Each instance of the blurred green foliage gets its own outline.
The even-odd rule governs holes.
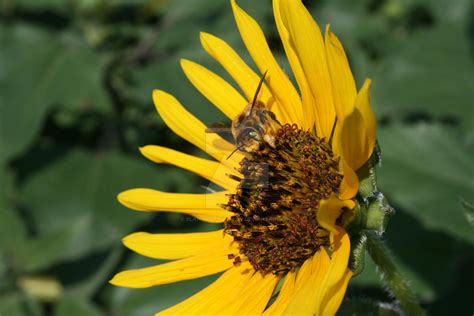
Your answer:
[[[152,89],[159,88],[172,93],[205,123],[224,121],[224,117],[194,90],[179,69],[179,58],[189,58],[210,67],[225,78],[229,78],[200,48],[198,31],[206,31],[224,38],[250,62],[235,26],[228,0],[172,0],[0,0],[0,315],[110,315],[127,316],[150,315],[185,298],[210,282],[216,276],[147,289],[134,290],[112,287],[106,282],[114,273],[132,267],[141,267],[159,263],[131,253],[121,246],[120,239],[128,233],[141,230],[177,232],[210,230],[212,226],[172,214],[144,214],[127,210],[116,202],[116,194],[128,188],[147,187],[176,192],[202,192],[203,180],[171,167],[153,165],[139,155],[137,147],[149,144],[158,144],[197,154],[196,149],[171,133],[155,112],[151,99]],[[373,79],[373,106],[377,114],[383,159],[379,175],[382,188],[397,209],[384,236],[397,256],[397,262],[431,315],[472,314],[473,246],[472,208],[474,193],[474,85],[474,3],[469,0],[446,1],[442,0],[320,0],[305,1],[321,26],[329,23],[345,45],[359,85],[366,76]],[[382,303],[391,302],[369,260],[363,273],[352,281],[340,315],[393,315],[397,312]],[[240,4],[262,24],[272,48],[289,74],[273,21],[270,1],[239,0]],[[22,281],[37,278],[47,280],[39,291],[46,291],[48,284],[60,291],[48,299],[37,294]]]

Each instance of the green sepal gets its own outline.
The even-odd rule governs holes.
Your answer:
[[[382,234],[384,232],[389,219],[394,213],[394,209],[391,207],[383,193],[378,190],[376,170],[376,167],[381,165],[381,151],[377,142],[372,155],[370,158],[357,172],[359,180],[359,190],[357,198],[359,206],[350,226],[351,230],[356,232],[366,230],[375,231]]]
[[[364,270],[365,264],[365,259],[367,239],[366,234],[362,233],[355,236],[352,236],[351,241],[351,252],[349,260],[349,268],[353,273],[353,278],[359,274]]]
[[[382,161],[381,156],[381,150],[377,141],[371,156],[368,160],[357,172],[359,180],[359,195],[362,199],[366,199],[373,195],[378,189],[376,173],[376,167],[380,166]]]

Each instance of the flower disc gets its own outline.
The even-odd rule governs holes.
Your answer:
[[[275,274],[286,272],[300,265],[321,247],[329,246],[329,232],[318,224],[317,213],[320,201],[338,192],[342,177],[338,170],[338,162],[335,158],[329,145],[323,140],[293,125],[285,124],[277,133],[275,140],[275,148],[263,142],[259,149],[250,153],[240,163],[240,172],[243,176],[235,193],[230,196],[226,209],[235,214],[225,222],[225,232],[231,235],[239,245],[240,253],[245,256],[256,270],[265,274],[271,272]],[[229,258],[234,259],[234,265],[242,260],[238,254],[230,254]]]

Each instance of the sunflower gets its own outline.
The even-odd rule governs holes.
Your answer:
[[[168,193],[150,189],[132,189],[119,194],[118,199],[124,205],[134,210],[176,212],[191,215],[203,221],[223,224],[223,229],[211,232],[179,234],[153,234],[138,232],[125,237],[123,241],[128,248],[145,256],[173,261],[155,266],[118,273],[110,282],[118,286],[141,288],[198,278],[223,272],[214,283],[180,303],[159,313],[186,315],[198,314],[333,315],[338,310],[353,272],[349,268],[350,238],[340,221],[342,214],[356,208],[359,183],[357,172],[369,159],[375,146],[376,123],[370,104],[369,79],[358,92],[342,45],[327,25],[323,38],[318,26],[302,3],[294,0],[273,0],[273,11],[278,31],[298,88],[296,88],[276,61],[257,22],[232,0],[231,5],[240,34],[259,71],[267,74],[257,100],[273,113],[280,127],[274,136],[274,144],[262,142],[258,148],[249,152],[241,151],[218,135],[206,133],[206,126],[186,110],[175,97],[159,89],[152,92],[155,106],[166,124],[178,135],[212,156],[215,160],[204,159],[159,146],[146,146],[140,149],[143,155],[154,162],[171,164],[197,174],[222,187],[223,191],[201,194]],[[200,33],[202,46],[229,74],[240,88],[244,96],[219,76],[200,65],[188,60],[182,60],[181,65],[188,79],[207,99],[233,121],[249,103],[262,76],[253,71],[225,41],[207,33]]]

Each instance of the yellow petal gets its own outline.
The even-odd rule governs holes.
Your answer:
[[[336,145],[341,156],[348,166],[354,170],[358,169],[365,163],[367,159],[365,150],[366,146],[366,135],[364,123],[362,115],[358,108],[354,108],[352,112],[347,116],[345,118],[340,129],[340,133],[336,139]]]
[[[133,189],[119,193],[118,198],[120,203],[129,208],[140,211],[158,211],[182,213],[194,216],[199,216],[200,219],[210,222],[220,223],[232,214],[222,209],[220,205],[228,203],[228,192],[223,192],[208,194],[190,194],[170,193],[149,189]]]
[[[219,76],[206,68],[198,64],[188,60],[182,59],[181,62],[181,66],[187,77],[196,88],[198,90],[212,103],[227,116],[231,119],[234,119],[243,109],[248,103],[232,86]]]
[[[268,45],[263,32],[257,22],[237,5],[235,0],[231,1],[235,19],[242,38],[250,54],[262,73],[268,71],[266,81],[273,95],[277,101],[277,105],[282,114],[283,123],[295,123],[301,126],[304,123],[302,113],[302,106],[300,98],[296,90],[291,82],[276,61]]]
[[[338,284],[335,285],[331,290],[327,292],[326,296],[326,300],[322,302],[321,315],[335,315],[341,304],[343,299],[349,282],[353,274],[351,270],[347,269],[343,277]]]
[[[161,316],[168,315],[217,315],[228,305],[239,299],[238,295],[241,293],[255,272],[248,262],[243,262],[243,263],[228,270],[214,282],[204,289],[180,303],[169,308],[157,314]]]
[[[282,0],[280,6],[282,20],[289,32],[289,36],[306,77],[313,96],[316,100],[316,113],[315,111],[317,133],[319,137],[328,139],[331,134],[335,120],[335,111],[333,101],[331,83],[327,62],[324,42],[318,26],[304,6],[301,1],[287,0]]]
[[[333,99],[338,121],[342,122],[345,116],[351,113],[353,108],[357,93],[355,83],[346,55],[343,47],[336,35],[330,31],[329,25],[326,26],[325,43],[327,58],[332,86]]]
[[[329,293],[333,294],[338,287],[347,286],[343,281],[346,277],[346,273],[350,249],[350,242],[347,234],[339,227],[338,232],[334,236],[333,254],[331,260],[324,249],[319,250],[312,259],[311,268],[311,274],[304,279],[301,287],[295,294],[284,313],[286,315],[333,315],[322,313],[331,299]],[[336,303],[341,303],[336,298],[331,304],[331,309],[337,309]],[[336,293],[340,296],[340,291]]]
[[[238,182],[229,178],[228,174],[238,175],[236,171],[229,168],[220,163],[202,158],[197,157],[179,152],[165,147],[151,145],[140,148],[140,152],[147,158],[157,163],[165,163],[174,165],[178,167],[195,173],[203,177],[228,190],[233,190],[237,187]]]
[[[261,315],[271,297],[271,296],[276,285],[278,283],[279,277],[272,274],[267,274],[263,277],[261,273],[256,272],[242,290],[238,298],[236,298],[232,304],[228,304],[223,310],[222,308],[220,315]]]
[[[175,97],[163,91],[157,90],[153,90],[153,96],[154,104],[161,117],[174,133],[190,142],[216,159],[224,164],[233,168],[237,167],[243,156],[237,151],[231,158],[227,159],[235,147],[234,145],[229,143],[215,133],[206,133],[206,126],[184,108]]]
[[[312,271],[312,275],[314,276],[315,284],[321,284],[321,283],[326,276],[327,278],[327,272],[331,264],[331,260],[326,250],[325,249],[321,249],[313,256]]]
[[[240,87],[249,102],[253,99],[257,87],[261,77],[255,73],[226,42],[219,38],[207,33],[201,32],[200,37],[202,45],[206,52],[224,67],[224,68],[236,82]],[[283,121],[281,113],[277,107],[273,107],[275,101],[270,91],[264,82],[257,98],[261,101],[276,114],[277,118]]]
[[[177,234],[152,234],[144,232],[137,232],[129,235],[123,238],[123,244],[128,248],[142,255],[152,258],[174,260],[198,255],[212,249],[220,249],[224,250],[228,248],[231,241],[231,237],[223,232],[223,230],[217,230],[219,231],[192,233]]]
[[[370,157],[374,148],[376,139],[376,123],[375,116],[372,110],[371,105],[370,90],[371,80],[367,79],[364,83],[358,94],[355,102],[355,106],[360,112],[363,118],[365,127],[366,135],[366,143],[365,154],[366,160]]]
[[[369,90],[370,84],[370,80],[366,80],[358,94],[355,101],[355,107],[351,113],[343,120],[340,132],[337,136],[336,141],[337,150],[341,156],[353,170],[357,170],[369,159],[375,145],[376,135],[376,121],[370,105],[370,94]]]
[[[295,290],[297,291],[301,288],[305,281],[306,280],[310,278],[312,271],[313,261],[315,258],[315,254],[314,256],[306,260],[303,264],[298,271],[296,279]]]
[[[198,278],[217,273],[228,269],[233,266],[232,260],[227,259],[228,253],[232,252],[230,247],[226,250],[210,251],[199,255],[159,265],[146,268],[125,271],[121,272],[114,276],[110,283],[114,285],[132,288],[143,288],[158,285],[171,283]]]
[[[351,199],[357,194],[359,186],[359,180],[357,175],[353,169],[342,159],[340,161],[340,167],[344,176],[339,189],[340,192],[339,197],[340,199],[345,200]]]
[[[315,311],[319,308],[318,303],[316,299],[318,291],[320,288],[320,282],[326,275],[329,264],[329,258],[325,250],[320,250],[315,254],[311,260],[311,274],[304,278],[297,278],[297,283],[300,283],[299,287],[285,310],[283,315],[315,315]]]
[[[291,310],[299,305],[297,304],[289,308],[289,305],[292,304],[294,298],[299,291],[307,284],[308,280],[312,279],[313,268],[316,266],[314,262],[316,255],[315,255],[304,262],[297,272],[292,272],[288,273],[287,277],[291,278],[287,281],[285,279],[285,283],[289,282],[286,287],[284,294],[282,292],[274,303],[270,307],[265,313],[265,315],[282,315],[284,314],[291,315],[295,313]],[[289,314],[287,311],[288,307],[290,312]]]
[[[273,8],[274,16],[278,31],[289,62],[294,75],[299,87],[301,94],[303,109],[303,113],[305,124],[301,126],[304,129],[310,129],[314,127],[315,121],[314,113],[315,113],[316,104],[300,62],[292,44],[289,33],[281,18],[280,6],[281,0],[273,0]]]
[[[284,311],[288,305],[295,292],[296,286],[296,277],[297,273],[294,271],[290,271],[285,277],[283,285],[277,298],[273,303],[263,314],[265,316],[277,316],[282,315]]]
[[[336,222],[337,218],[342,214],[343,208],[351,209],[355,206],[355,202],[351,200],[341,200],[334,196],[333,196],[328,199],[319,201],[321,202],[317,211],[317,219],[319,224],[324,228],[333,233],[337,233],[337,229]]]
[[[318,257],[318,261],[314,260],[312,272],[313,282],[309,283],[308,281],[306,291],[309,288],[312,294],[311,298],[310,307],[311,314],[317,314],[316,312],[320,307],[320,300],[317,299],[320,294],[325,292],[326,290],[325,286],[323,286],[323,282],[329,273],[332,262],[326,250],[327,249],[322,249],[317,253]]]
[[[347,286],[347,284],[341,284],[341,280],[345,279],[350,252],[350,241],[347,233],[342,228],[338,227],[338,233],[333,235],[334,238],[333,251],[329,267],[320,283],[320,287],[317,293],[316,300],[318,308],[315,312],[318,315],[322,315],[322,311],[325,309],[325,305],[329,300],[334,290],[337,285],[342,286],[342,285]]]

